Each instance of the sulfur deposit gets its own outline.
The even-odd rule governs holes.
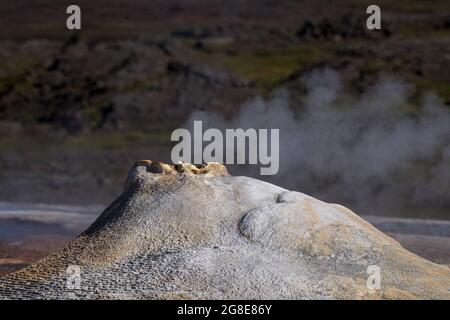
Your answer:
[[[450,268],[430,262],[411,253],[348,209],[339,205],[325,203],[302,193],[288,190],[252,178],[230,176],[224,166],[214,163],[203,166],[180,164],[173,166],[158,162],[145,160],[137,162],[130,172],[123,192],[98,218],[88,229],[72,241],[61,251],[27,268],[0,279],[0,299],[186,299],[413,299],[417,298],[450,299]],[[381,289],[369,289],[366,284],[368,267],[374,265],[380,268]],[[79,283],[73,287],[67,269],[74,265],[80,268]]]

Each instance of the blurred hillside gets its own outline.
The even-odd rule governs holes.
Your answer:
[[[67,1],[22,1],[0,3],[0,200],[18,201],[107,203],[120,189],[130,163],[139,158],[170,160],[170,131],[184,124],[193,111],[216,112],[229,119],[239,112],[240,106],[256,96],[268,97],[274,89],[287,88],[299,114],[308,90],[304,80],[312,71],[326,67],[336,70],[341,75],[346,98],[356,99],[384,75],[394,75],[414,87],[413,93],[399,111],[414,115],[418,110],[423,92],[434,91],[448,107],[450,102],[450,2],[445,0],[427,1],[419,0],[377,1],[382,10],[382,31],[368,31],[365,27],[367,1],[349,0],[336,1],[248,0],[221,1],[217,0],[157,1],[136,0],[132,2],[120,0],[76,1],[82,10],[82,31],[70,32],[65,27]],[[319,187],[301,186],[304,191],[315,190]],[[437,216],[444,215],[439,207]]]

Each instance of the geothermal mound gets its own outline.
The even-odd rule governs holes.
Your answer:
[[[222,165],[212,163],[201,167],[185,164],[172,166],[154,161],[139,161],[131,170],[123,193],[98,218],[89,228],[60,251],[27,268],[0,279],[0,298],[85,299],[306,299],[438,298],[450,299],[450,269],[425,260],[407,251],[398,243],[381,232],[349,210],[339,205],[325,203],[301,193],[287,190],[252,178],[230,176]],[[373,264],[381,269],[381,289],[369,289],[366,284],[368,276],[367,270]],[[78,285],[73,286],[67,271],[70,265],[78,265],[81,271]]]

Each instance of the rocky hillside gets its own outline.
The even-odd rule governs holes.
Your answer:
[[[245,100],[259,94],[264,94],[279,86],[288,87],[294,95],[302,95],[305,89],[299,80],[313,69],[327,66],[341,72],[350,91],[356,95],[376,81],[380,73],[394,74],[417,86],[419,90],[434,90],[450,103],[449,62],[450,8],[447,1],[398,1],[394,4],[382,1],[383,25],[382,31],[368,31],[365,27],[365,3],[360,1],[267,1],[263,3],[238,0],[236,5],[224,8],[219,1],[190,1],[181,3],[177,1],[135,1],[131,6],[125,1],[91,2],[79,1],[83,12],[83,27],[80,33],[71,33],[64,28],[65,8],[62,2],[30,2],[23,8],[24,2],[2,4],[0,56],[0,131],[10,134],[24,133],[34,136],[40,133],[80,134],[107,130],[136,131],[154,131],[171,129],[181,124],[193,110],[217,111],[229,115],[236,112]]]
[[[0,200],[7,201],[82,203],[106,203],[120,192],[117,188],[126,172],[122,165],[150,154],[156,159],[170,161],[170,132],[184,123],[193,112],[206,111],[231,119],[238,115],[242,106],[255,97],[268,97],[280,88],[285,88],[291,99],[292,118],[302,118],[311,89],[305,80],[314,70],[333,69],[342,76],[342,92],[335,98],[342,102],[358,100],[383,78],[394,76],[407,84],[410,95],[396,104],[386,117],[391,123],[398,120],[390,114],[401,114],[404,118],[417,119],[421,110],[423,97],[429,92],[435,93],[447,109],[450,102],[450,39],[450,9],[448,1],[379,1],[382,11],[382,31],[367,31],[364,26],[368,1],[290,1],[235,0],[234,5],[224,6],[220,0],[158,1],[78,1],[83,13],[82,32],[69,32],[65,27],[66,1],[18,1],[0,3]],[[434,166],[445,167],[450,159],[450,151],[429,152],[425,147],[419,154],[423,159],[404,160],[407,170],[399,172],[393,167],[380,178],[364,171],[375,183],[370,198],[382,204],[390,202],[377,193],[394,194],[397,200],[426,195],[412,205],[422,213],[416,214],[409,208],[390,208],[367,213],[397,214],[448,217],[448,199],[443,199],[442,192],[448,185],[440,170],[434,170]],[[349,185],[339,186],[340,176],[333,172],[322,177],[327,168],[307,169],[309,177],[306,182],[280,178],[276,183],[288,183],[284,187],[306,190],[321,198],[336,199],[355,206]],[[405,184],[406,192],[392,193],[386,177],[402,177],[395,184],[397,191]],[[337,181],[338,185],[329,194],[321,190]],[[439,183],[428,183],[430,177],[441,176]],[[352,172],[343,172],[351,181],[355,185]],[[424,135],[424,141],[434,140],[435,136]],[[401,145],[422,145],[416,140]],[[332,150],[332,146],[322,144],[323,149]],[[417,173],[419,178],[405,180]],[[318,123],[317,129],[329,124]],[[391,137],[378,140],[396,141]],[[362,120],[361,131],[367,126]],[[252,174],[245,168],[244,175]],[[339,162],[346,162],[345,155]]]

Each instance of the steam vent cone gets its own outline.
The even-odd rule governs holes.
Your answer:
[[[299,192],[291,191],[252,178],[230,176],[225,167],[215,162],[202,167],[189,164],[170,165],[153,161],[143,160],[136,163],[130,171],[123,193],[103,212],[91,226],[60,251],[22,270],[0,278],[0,299],[241,299],[450,299],[450,268],[430,262],[412,253],[343,206],[323,202]],[[379,288],[368,285],[370,267],[379,272]],[[79,275],[67,271],[78,269]]]

